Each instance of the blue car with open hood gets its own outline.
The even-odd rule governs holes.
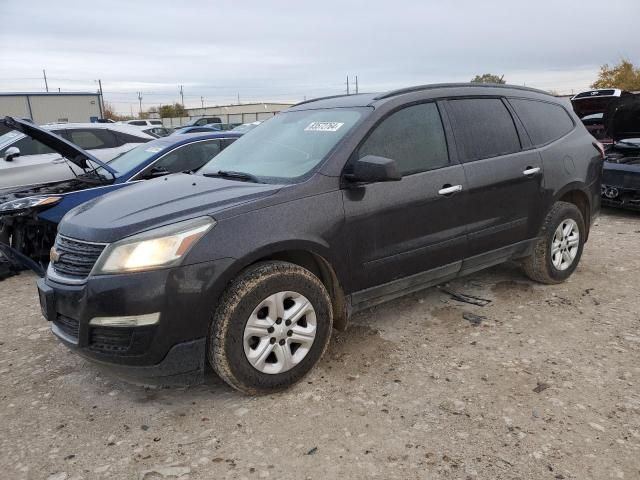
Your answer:
[[[57,225],[65,214],[75,207],[87,201],[141,181],[153,179],[174,173],[196,171],[242,135],[238,133],[224,132],[191,134],[161,138],[141,145],[105,163],[81,148],[57,135],[28,122],[7,116],[2,122],[7,127],[25,134],[58,152],[69,162],[85,172],[70,180],[11,190],[0,196],[0,243],[4,245],[3,252],[11,254],[6,246],[39,263],[46,263],[55,238]]]

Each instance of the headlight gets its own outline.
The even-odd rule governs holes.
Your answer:
[[[21,198],[0,204],[0,213],[5,213],[39,207],[51,206],[61,201],[63,197],[61,196],[33,196],[29,197]]]
[[[217,223],[211,217],[202,217],[195,219],[162,227],[127,238],[109,245],[101,255],[93,270],[93,274],[105,274],[121,272],[142,271],[171,266],[177,264],[189,251],[196,242]]]

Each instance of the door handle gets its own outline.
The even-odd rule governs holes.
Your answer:
[[[438,192],[438,194],[444,196],[452,195],[453,194],[462,191],[462,185],[458,185],[452,186],[448,184],[445,184]]]
[[[528,176],[532,176],[538,174],[541,170],[541,168],[539,167],[528,167],[523,171],[523,175]]]

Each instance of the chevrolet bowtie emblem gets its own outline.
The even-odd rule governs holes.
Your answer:
[[[50,262],[53,263],[57,262],[60,258],[60,255],[55,248],[56,247],[52,247],[50,251]]]

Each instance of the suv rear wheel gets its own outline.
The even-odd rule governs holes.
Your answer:
[[[221,378],[234,388],[249,394],[269,393],[287,388],[301,379],[320,359],[328,344],[332,327],[332,309],[330,297],[321,281],[308,270],[288,262],[274,261],[257,264],[246,269],[233,281],[221,297],[211,325],[208,353],[211,365]]]
[[[582,254],[585,236],[585,224],[580,210],[573,204],[565,202],[556,202],[546,217],[533,253],[523,261],[523,267],[526,274],[533,280],[547,284],[556,284],[565,281],[576,269]]]

